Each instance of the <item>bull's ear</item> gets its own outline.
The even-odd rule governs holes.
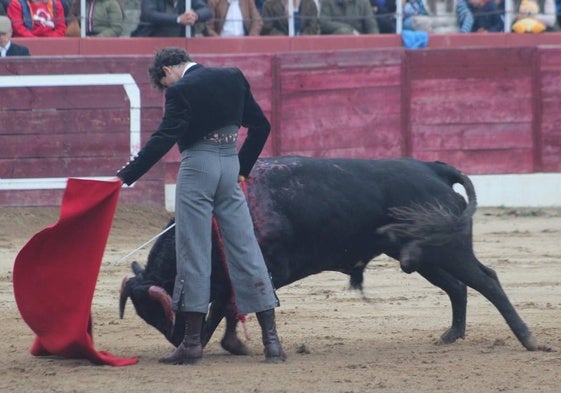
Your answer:
[[[134,274],[136,275],[141,274],[144,272],[145,268],[136,261],[133,261],[131,264],[131,268]]]

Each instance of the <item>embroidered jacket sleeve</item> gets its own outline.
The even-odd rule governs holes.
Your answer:
[[[247,177],[251,171],[266,142],[270,132],[271,127],[261,108],[255,100],[250,89],[249,84],[244,76],[244,81],[246,88],[244,111],[242,122],[242,126],[248,128],[247,136],[239,151],[240,171],[240,175]]]
[[[121,178],[125,184],[129,185],[133,183],[143,175],[169,151],[176,142],[179,136],[185,133],[188,128],[190,116],[190,110],[188,102],[184,99],[179,90],[175,85],[166,90],[165,111],[163,118],[156,132],[152,134],[150,138],[135,157],[116,174]],[[184,134],[181,138],[185,138]]]

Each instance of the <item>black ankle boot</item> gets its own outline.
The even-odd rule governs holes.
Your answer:
[[[201,332],[203,321],[205,314],[193,312],[184,312],[185,320],[185,335],[183,341],[175,350],[159,359],[159,363],[170,364],[198,364],[202,358],[203,351],[201,341]]]
[[[277,334],[275,320],[275,313],[273,308],[268,310],[256,313],[257,318],[262,330],[262,337],[266,362],[276,363],[287,359],[286,355],[282,348],[280,341]]]

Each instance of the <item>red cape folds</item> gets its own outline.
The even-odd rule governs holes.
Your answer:
[[[87,359],[96,364],[105,364],[115,366],[123,366],[137,363],[137,358],[125,358],[117,357],[108,352],[94,350],[92,334],[91,306],[97,278],[121,188],[121,181],[100,181],[69,178],[63,198],[59,221],[34,235],[21,250],[16,258],[13,271],[13,282],[15,298],[22,317],[37,336],[30,350],[31,354],[37,356],[54,355],[66,358],[80,358]]]

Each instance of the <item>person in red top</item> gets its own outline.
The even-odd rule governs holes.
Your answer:
[[[14,37],[64,37],[66,34],[66,29],[65,16],[63,6],[60,0],[12,0],[9,4],[7,14],[12,21],[13,33]]]

